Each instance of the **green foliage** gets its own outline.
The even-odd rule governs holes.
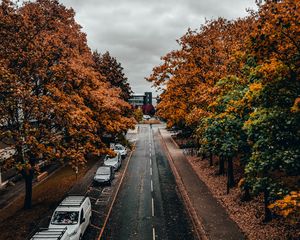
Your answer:
[[[143,112],[141,108],[136,108],[133,113],[135,120],[138,122],[142,121],[143,117]]]

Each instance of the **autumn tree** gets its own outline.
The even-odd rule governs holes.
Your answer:
[[[138,122],[142,121],[143,117],[143,112],[141,108],[135,108],[134,111],[134,117],[137,122]]]
[[[1,112],[3,124],[2,133],[2,139],[12,140],[15,146],[16,154],[15,160],[17,169],[21,172],[25,180],[26,190],[24,208],[31,208],[32,182],[38,160],[49,161],[59,158],[67,158],[78,161],[82,160],[82,152],[72,148],[65,143],[74,141],[74,135],[80,136],[81,140],[85,135],[76,134],[74,129],[93,131],[93,123],[89,117],[89,112],[78,95],[73,91],[78,79],[74,77],[72,70],[75,65],[75,60],[85,48],[85,35],[80,32],[80,26],[74,22],[74,12],[53,1],[42,0],[35,3],[26,2],[20,7],[15,6],[9,1],[4,1],[1,5],[2,38],[1,55],[2,74],[1,89],[4,99],[1,103]],[[70,51],[71,45],[74,50]]]
[[[123,71],[123,68],[116,58],[111,56],[109,52],[107,52],[103,54],[101,54],[94,50],[93,55],[93,59],[95,63],[95,69],[114,87],[121,89],[121,91],[120,95],[123,100],[128,101],[132,93],[131,87],[127,81],[128,80]]]
[[[216,82],[230,74],[237,75],[240,64],[238,61],[232,61],[233,54],[241,55],[238,51],[240,46],[243,46],[246,35],[245,31],[252,29],[252,17],[249,18],[241,19],[235,22],[231,22],[221,18],[214,20],[208,21],[197,30],[193,31],[189,30],[178,42],[180,46],[180,50],[170,52],[162,58],[163,62],[160,66],[155,67],[152,74],[147,80],[153,82],[154,86],[164,88],[164,92],[161,97],[161,101],[157,107],[159,115],[167,120],[169,126],[181,124],[192,126],[195,130],[201,118],[209,115],[208,106],[213,102],[217,95],[215,87]]]
[[[121,132],[133,126],[134,119],[123,117],[121,112],[130,107],[120,97],[120,90],[111,88],[110,84],[105,82],[99,72],[95,70],[92,55],[87,45],[85,34],[80,31],[80,26],[74,21],[74,11],[66,8],[55,0],[39,0],[35,2],[25,2],[20,8],[8,0],[1,2],[0,14],[1,30],[0,62],[1,80],[0,85],[1,99],[0,103],[1,119],[1,141],[8,141],[14,145],[16,151],[14,160],[17,168],[22,174],[26,182],[25,208],[31,208],[32,181],[38,160],[49,161],[62,160],[70,163],[74,170],[86,163],[86,155],[91,152],[102,153],[108,150],[103,141],[103,131]]]
[[[253,189],[255,193],[264,193],[265,211],[265,220],[270,220],[271,216],[268,206],[270,202],[278,198],[283,197],[281,195],[295,189],[300,170],[299,133],[299,112],[292,110],[300,95],[299,72],[299,58],[300,54],[299,41],[299,22],[300,18],[297,10],[300,6],[298,1],[288,0],[286,1],[266,1],[265,4],[261,5],[257,14],[258,21],[254,30],[251,35],[251,39],[249,47],[249,53],[257,60],[257,65],[252,71],[252,75],[256,76],[256,83],[250,83],[250,87],[256,85],[256,93],[250,101],[255,110],[250,116],[249,120],[245,122],[245,128],[252,146],[252,154],[249,163],[246,168],[247,178],[252,184]]]
[[[251,12],[248,17],[231,21],[219,19],[206,22],[199,30],[189,30],[179,41],[180,49],[169,53],[162,58],[163,63],[153,69],[152,75],[148,78],[155,86],[163,89],[158,106],[158,115],[166,119],[168,126],[181,125],[197,129],[196,134],[200,144],[202,153],[210,156],[215,155],[219,157],[219,173],[224,172],[224,156],[227,160],[228,186],[233,182],[232,167],[232,159],[239,159],[245,176],[240,184],[248,194],[257,195],[262,193],[264,197],[265,213],[265,220],[270,220],[271,216],[269,205],[274,209],[282,206],[282,201],[298,196],[299,186],[299,138],[299,112],[300,107],[299,72],[299,41],[300,32],[299,21],[299,1],[295,0],[272,1],[268,0],[258,5],[258,12]],[[295,203],[290,202],[289,209],[279,209],[284,214],[293,215],[291,210]],[[214,164],[211,157],[210,164]]]

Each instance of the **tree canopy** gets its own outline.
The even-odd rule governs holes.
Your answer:
[[[169,53],[162,57],[162,64],[154,68],[152,73],[147,79],[152,82],[154,86],[162,88],[161,100],[157,107],[157,114],[167,120],[168,126],[180,126],[192,128],[200,146],[200,153],[217,156],[219,166],[224,166],[224,161],[227,162],[228,187],[233,186],[235,181],[233,173],[233,166],[238,166],[243,173],[240,186],[249,194],[253,196],[263,193],[265,206],[265,219],[269,220],[271,216],[270,207],[274,209],[280,205],[275,202],[283,198],[290,199],[299,192],[300,150],[299,98],[300,92],[299,72],[300,66],[300,35],[299,16],[300,2],[296,0],[268,1],[258,5],[258,11],[249,13],[247,17],[229,21],[221,18],[214,20],[208,21],[197,30],[190,30],[178,41],[180,49]]]
[[[111,88],[111,81],[98,68],[92,53],[87,45],[86,35],[81,31],[81,27],[74,19],[74,11],[65,7],[54,0],[38,0],[34,2],[24,2],[21,7],[8,0],[3,0],[0,6],[0,38],[1,42],[0,51],[0,88],[1,140],[13,146],[16,151],[13,161],[26,180],[26,189],[25,208],[31,208],[32,180],[37,164],[40,160],[47,161],[67,161],[76,169],[87,162],[87,153],[99,154],[108,151],[108,147],[104,143],[103,138],[106,133],[116,135],[125,132],[135,124],[135,119],[128,114],[130,106],[125,100],[124,94],[119,88]]]

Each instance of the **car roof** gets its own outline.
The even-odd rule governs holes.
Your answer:
[[[109,169],[110,171],[111,167],[112,166],[107,166],[103,165],[105,166],[101,166],[97,169],[96,174],[99,172],[101,172],[101,169]]]
[[[62,208],[65,208],[69,210],[71,210],[68,208],[72,207],[70,208],[75,208],[75,209],[80,207],[85,200],[86,198],[85,196],[77,195],[72,195],[68,196],[60,203],[58,207],[59,207],[61,211]]]
[[[118,143],[116,144],[114,145],[116,146],[124,146],[122,144]]]
[[[106,159],[109,160],[113,159],[117,159],[120,154],[119,151],[115,150],[116,155],[114,156],[106,155]]]
[[[124,148],[126,147],[121,144],[116,144],[115,147],[119,147]]]
[[[49,240],[52,239],[58,240],[62,239],[62,238],[66,232],[67,228],[66,227],[64,228],[56,228],[42,229],[34,234],[34,236],[30,239],[33,240],[37,240],[44,239],[42,240],[49,239]]]

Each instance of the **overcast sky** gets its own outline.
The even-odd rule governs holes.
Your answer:
[[[172,50],[178,48],[177,39],[184,35],[188,28],[194,29],[198,28],[207,19],[213,19],[219,17],[224,17],[228,19],[233,19],[247,15],[246,8],[255,9],[255,0],[146,0],[60,0],[65,6],[74,8],[76,15],[76,20],[84,28],[82,29],[87,35],[88,43],[92,50],[96,49],[102,53],[109,51],[122,65],[131,86],[135,93],[142,93],[151,90],[151,84],[145,81],[144,78],[149,76],[153,67],[161,63],[160,57]]]

